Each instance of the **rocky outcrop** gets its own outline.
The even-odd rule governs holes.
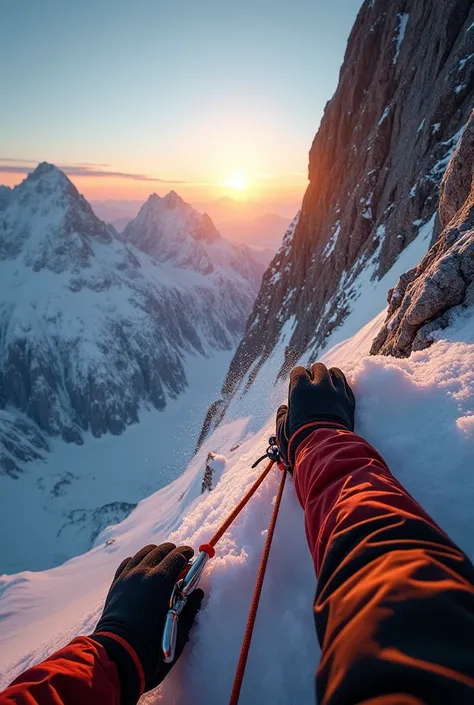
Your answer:
[[[22,472],[22,465],[29,461],[36,460],[45,461],[49,450],[49,445],[46,439],[37,426],[28,419],[9,412],[5,410],[0,410],[0,475],[7,475],[14,479],[18,478]]]
[[[213,469],[212,462],[210,462],[214,460],[216,454],[212,452],[209,452],[206,461],[205,470],[202,482],[201,489],[201,494],[207,491],[212,491],[213,487]]]
[[[436,339],[440,331],[454,322],[457,316],[474,304],[474,110],[457,149],[450,163],[442,184],[439,211],[440,222],[444,229],[441,235],[418,266],[402,276],[394,289],[388,293],[389,306],[386,321],[372,346],[371,353],[407,357],[413,351],[424,349]]]
[[[474,105],[474,7],[471,0],[365,0],[351,33],[337,90],[327,107],[309,155],[309,183],[297,221],[291,226],[282,247],[264,275],[262,286],[244,337],[233,360],[223,390],[222,404],[215,406],[216,413],[207,419],[207,428],[212,429],[225,412],[225,408],[240,386],[249,387],[263,364],[285,337],[286,354],[280,375],[302,356],[317,357],[330,335],[357,306],[363,271],[369,279],[378,280],[390,269],[402,251],[427,227],[438,208],[440,183]],[[439,236],[441,225],[434,221],[433,241]]]
[[[214,452],[209,452],[206,459],[205,469],[201,486],[201,494],[203,494],[207,491],[209,492],[213,490],[219,481],[225,468],[227,462],[225,457]]]

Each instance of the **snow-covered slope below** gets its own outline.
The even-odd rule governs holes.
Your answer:
[[[121,559],[147,543],[168,539],[197,546],[208,539],[260,471],[249,469],[254,459],[263,451],[272,428],[275,407],[285,397],[286,381],[272,385],[286,353],[284,337],[258,375],[249,393],[231,405],[222,424],[210,437],[179,479],[140,503],[125,521],[102,532],[93,550],[43,574],[27,572],[2,577],[0,603],[0,646],[3,684],[77,634],[92,631],[114,570]],[[367,356],[370,344],[383,319],[383,311],[351,338],[330,347],[321,360],[342,367],[353,384],[358,402],[356,430],[374,444],[403,483],[461,547],[474,557],[474,535],[472,531],[474,436],[474,323],[471,317],[459,318],[443,340],[406,360]],[[257,568],[278,484],[278,474],[275,470],[219,545],[216,557],[209,565],[202,584],[207,594],[195,633],[180,664],[159,691],[143,698],[146,703],[156,703],[221,705],[229,696]],[[291,480],[287,485],[273,547],[242,695],[242,703],[314,703],[313,676],[318,654],[312,614],[315,580],[304,533],[302,513]],[[227,459],[221,477],[212,493],[199,494],[208,451],[216,451]],[[213,679],[206,677],[212,663]]]
[[[209,357],[189,356],[182,360],[192,383],[175,399],[170,399],[164,411],[141,409],[138,423],[128,426],[120,437],[107,434],[98,439],[86,431],[82,445],[66,443],[60,439],[49,439],[50,453],[43,453],[43,459],[29,462],[15,480],[0,474],[0,526],[1,548],[0,572],[13,573],[23,569],[40,570],[55,566],[89,549],[96,535],[104,528],[125,518],[139,501],[178,478],[190,461],[206,409],[224,376],[230,360],[231,351],[221,351]]]

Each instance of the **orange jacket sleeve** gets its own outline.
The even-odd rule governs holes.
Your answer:
[[[17,678],[7,689],[0,694],[0,705],[121,705],[121,695],[119,677],[116,666],[109,658],[104,647],[87,637],[78,637],[38,665],[31,667]]]
[[[474,570],[471,562],[450,540],[392,475],[382,458],[366,441],[347,430],[320,428],[304,440],[296,451],[295,483],[298,496],[305,512],[306,535],[318,578],[318,586],[314,609],[316,625],[322,656],[316,680],[319,705],[422,705],[473,704],[474,697]]]

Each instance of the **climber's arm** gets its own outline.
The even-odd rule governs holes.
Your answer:
[[[474,568],[468,559],[436,525],[391,474],[382,458],[367,442],[353,433],[355,405],[354,396],[342,372],[318,363],[307,370],[297,367],[290,376],[289,407],[280,407],[277,418],[278,441],[285,459],[294,472],[296,489],[305,513],[306,532],[318,579],[315,616],[322,656],[317,678],[318,702],[322,705],[369,705],[472,703],[474,698]]]
[[[176,548],[174,544],[166,543],[159,546],[149,545],[140,550],[135,556],[125,559],[118,568],[106,599],[102,615],[93,634],[89,637],[79,637],[38,665],[32,667],[19,676],[0,696],[0,705],[127,705],[135,705],[142,694],[160,684],[180,656],[188,640],[190,631],[205,593],[198,589],[191,594],[180,616],[174,661],[169,664],[164,662],[161,652],[161,636],[173,587],[194,552],[189,546]]]
[[[0,696],[0,705],[83,705],[87,703],[91,705],[121,705],[121,692],[117,667],[108,656],[104,647],[87,637],[79,637],[41,663],[30,668],[18,677]]]
[[[346,430],[321,429],[306,438],[296,451],[295,484],[304,510],[308,541],[319,580],[314,614],[323,657],[316,679],[320,705],[347,705],[351,703],[444,703],[474,703],[474,571],[471,563],[434,523],[393,477],[376,451],[361,438]]]

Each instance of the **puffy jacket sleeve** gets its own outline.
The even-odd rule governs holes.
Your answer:
[[[449,539],[391,474],[384,461],[366,441],[345,429],[319,428],[296,449],[295,486],[305,513],[306,534],[318,578],[318,586],[314,608],[316,627],[322,651],[316,682],[319,705],[410,705],[455,703],[461,705],[474,703],[474,570],[470,561]]]
[[[0,695],[0,705],[120,705],[121,695],[119,677],[115,664],[110,660],[104,647],[88,637],[79,637],[41,663],[28,669],[22,674],[4,691]]]

